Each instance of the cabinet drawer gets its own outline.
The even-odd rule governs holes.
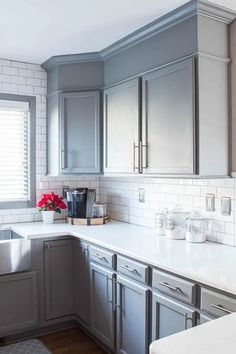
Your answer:
[[[90,247],[89,251],[90,257],[90,261],[92,261],[100,264],[110,269],[113,269],[114,267],[115,254],[113,252],[107,251],[97,247],[91,246]]]
[[[118,272],[138,281],[142,283],[148,283],[149,281],[149,267],[147,266],[121,256],[117,256],[117,270]]]
[[[233,312],[236,312],[236,299],[231,298],[229,297],[215,292],[204,288],[202,288],[201,297],[201,310],[205,311],[215,316],[220,317],[229,314]]]
[[[161,292],[169,295],[170,296],[190,304],[195,305],[196,305],[197,289],[197,288],[196,284],[189,282],[168,274],[162,272],[157,270],[153,270],[152,285],[153,287],[157,289]]]

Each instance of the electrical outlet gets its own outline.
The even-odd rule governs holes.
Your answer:
[[[215,209],[215,195],[213,194],[206,194],[206,211],[214,211]]]
[[[67,192],[69,191],[70,187],[68,186],[62,186],[62,195],[64,199],[67,197]]]
[[[143,188],[139,188],[139,201],[140,203],[144,203],[145,201],[145,190]]]

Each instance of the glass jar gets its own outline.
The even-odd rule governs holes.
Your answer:
[[[107,205],[106,203],[96,202],[93,205],[93,216],[94,218],[105,217],[107,214]]]
[[[191,216],[187,218],[186,233],[186,240],[190,242],[197,243],[205,242],[206,240],[206,232],[208,224],[208,219],[204,218],[200,216]]]
[[[166,214],[165,224],[166,236],[171,239],[177,239],[182,240],[180,239],[185,239],[186,235],[186,220],[190,213],[181,209],[173,209],[172,211],[168,211],[167,216]]]
[[[156,234],[161,235],[163,235],[164,236],[166,232],[165,231],[165,219],[166,213],[164,211],[160,211],[155,214],[155,228]]]

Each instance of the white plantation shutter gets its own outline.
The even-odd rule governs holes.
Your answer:
[[[4,202],[25,201],[29,200],[30,181],[29,170],[29,146],[30,118],[29,103],[20,101],[2,100],[0,98],[0,202]]]

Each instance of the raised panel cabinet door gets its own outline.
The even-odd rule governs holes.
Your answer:
[[[127,82],[119,84],[104,91],[104,172],[111,173],[131,173],[138,172],[139,158],[139,153],[138,149],[139,141],[140,107],[140,79],[133,79]]]
[[[142,163],[143,173],[158,174],[195,174],[195,100],[194,59],[189,59],[181,62],[175,63],[159,69],[143,76],[143,104],[142,139],[143,143],[142,156]]]
[[[32,329],[38,325],[38,310],[37,287],[37,275],[35,271],[15,274],[0,276],[0,335],[1,337],[26,330]]]
[[[62,173],[100,173],[100,138],[101,134],[100,127],[100,92],[96,91],[92,91],[90,92],[81,92],[65,93],[61,94],[60,99],[61,139],[60,143],[61,147],[61,154],[60,165]]]
[[[75,281],[74,272],[74,240],[70,239],[62,240],[48,241],[44,242],[44,249],[45,253],[44,256],[45,262],[44,266],[45,284],[45,294],[46,316],[46,320],[63,317],[74,313],[74,279]]]
[[[115,326],[114,307],[113,309],[115,295],[114,290],[114,284],[115,276],[112,272],[92,263],[90,264],[91,280],[91,331],[100,341],[106,345],[106,347],[113,351],[115,343]]]
[[[89,326],[91,321],[90,320],[90,281],[89,258],[89,245],[86,243],[80,241],[76,241],[75,262],[76,267],[75,272],[75,276],[76,296],[75,301],[76,307],[76,314],[81,321],[87,326]]]
[[[180,332],[184,330],[192,327],[196,325],[196,312],[188,306],[179,303],[164,296],[154,293],[152,303],[152,341]]]
[[[117,336],[117,353],[122,354],[144,354],[148,353],[148,304],[149,292],[144,286],[136,284],[135,282],[127,280],[125,278],[118,276],[117,279],[117,288],[116,286],[117,296],[116,312],[117,326],[116,330]]]

